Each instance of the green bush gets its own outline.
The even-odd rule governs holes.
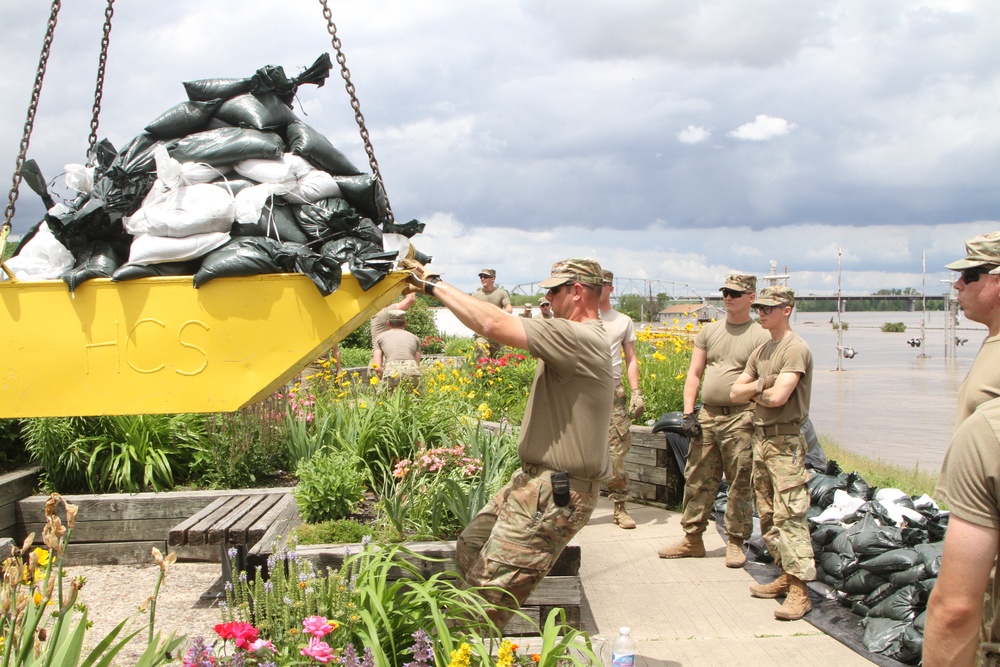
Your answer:
[[[466,337],[457,337],[447,337],[444,347],[444,355],[454,357],[467,357],[472,355],[474,346],[474,342],[472,338]]]
[[[205,432],[206,440],[205,446],[196,452],[191,468],[191,479],[197,486],[218,489],[248,488],[260,485],[262,481],[280,470],[284,462],[285,437],[283,421],[284,404],[276,395],[231,413],[217,413],[206,416]]]
[[[849,329],[849,322],[839,322],[831,321],[831,325],[834,330],[840,329],[845,331]]]
[[[340,348],[341,365],[343,369],[352,368],[366,367],[370,364],[372,353],[371,347],[360,348],[356,347],[344,347],[343,344]]]
[[[906,327],[905,323],[901,322],[886,322],[880,327],[881,331],[886,332],[906,332]]]
[[[11,472],[29,461],[29,455],[21,436],[21,419],[0,419],[0,474]]]
[[[293,493],[303,520],[308,523],[313,523],[344,518],[351,514],[363,498],[366,488],[364,475],[357,468],[357,459],[351,452],[323,450],[297,465],[296,474],[299,482]]]
[[[375,530],[374,526],[361,523],[352,519],[338,519],[312,524],[303,524],[295,528],[293,532],[294,540],[300,545],[323,544],[334,544],[357,543],[366,537],[370,538],[374,536]]]

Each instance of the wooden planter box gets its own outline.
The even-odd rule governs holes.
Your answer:
[[[0,538],[24,539],[18,529],[17,505],[18,501],[31,495],[37,483],[39,470],[37,465],[10,473],[0,475]]]
[[[630,430],[632,441],[631,448],[626,458],[626,463],[629,476],[629,493],[635,501],[650,505],[662,507],[679,506],[683,499],[684,479],[683,472],[668,444],[664,433],[653,433],[650,426],[632,426]]]

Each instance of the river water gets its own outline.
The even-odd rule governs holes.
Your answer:
[[[830,321],[836,319],[836,313],[797,312],[793,313],[792,328],[809,343],[814,357],[814,373],[810,414],[817,432],[836,441],[845,448],[870,457],[907,466],[918,464],[921,469],[938,470],[953,432],[958,389],[987,333],[986,327],[960,317],[956,328],[949,328],[946,312],[845,312],[839,318],[848,325],[840,340]],[[438,327],[442,332],[457,335],[471,335],[447,310],[435,308]],[[903,322],[908,329],[901,333],[883,333],[880,329],[885,322]],[[856,355],[850,359],[841,357],[838,371],[838,345],[855,349]],[[920,337],[923,322],[924,341],[920,347],[911,347],[906,341]],[[964,344],[948,347],[946,341],[950,336],[968,340]]]

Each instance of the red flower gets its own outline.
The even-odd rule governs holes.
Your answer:
[[[214,626],[214,630],[223,640],[234,639],[237,647],[241,648],[245,650],[250,650],[251,646],[259,637],[259,630],[250,624],[245,622],[231,622]]]

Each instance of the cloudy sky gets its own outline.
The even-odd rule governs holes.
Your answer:
[[[922,258],[926,256],[928,294],[943,293],[946,263],[963,255],[963,241],[974,234],[1000,229],[1000,4],[993,0],[700,0],[696,2],[565,0],[331,0],[330,4],[396,219],[418,218],[428,226],[416,243],[452,283],[472,289],[480,267],[495,267],[505,287],[538,281],[556,258],[592,255],[621,277],[680,282],[703,294],[714,293],[728,269],[765,274],[772,259],[800,293],[836,293],[840,258],[844,293],[864,293],[887,287],[922,287]],[[292,76],[332,46],[320,3],[311,0],[116,2],[99,135],[121,146],[163,111],[184,99],[183,80],[248,76],[264,64],[282,65]],[[85,156],[103,14],[98,2],[67,2],[62,9],[29,152],[50,180]],[[0,180],[9,187],[48,14],[44,1],[1,4]],[[302,86],[295,112],[366,170],[367,160],[342,82],[335,72],[325,87]],[[23,186],[13,227],[22,233],[42,215],[38,198]]]

